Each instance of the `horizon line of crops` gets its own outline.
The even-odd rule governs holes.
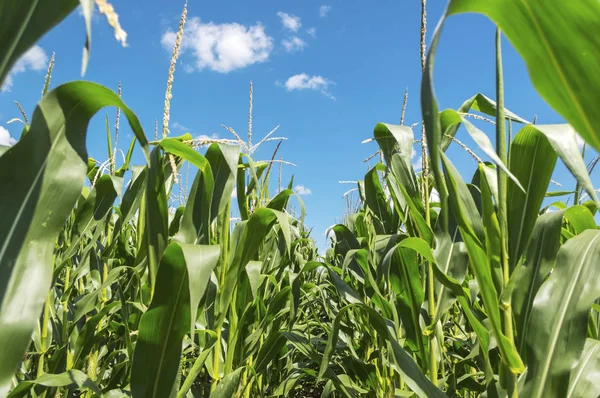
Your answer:
[[[412,127],[404,125],[405,98],[399,125],[377,123],[372,134],[381,159],[357,184],[358,202],[347,207],[342,222],[332,227],[333,245],[322,258],[304,224],[304,204],[292,190],[293,178],[285,189],[279,176],[276,196],[268,195],[273,163],[288,164],[276,155],[284,137],[273,137],[276,128],[256,143],[252,142],[252,84],[250,90],[247,141],[228,126],[236,141],[199,142],[188,135],[168,137],[171,89],[188,7],[184,5],[167,81],[162,133],[156,124],[154,141],[149,141],[134,113],[121,100],[121,83],[117,93],[91,82],[71,82],[49,90],[53,61],[49,66],[43,96],[30,120],[22,109],[24,129],[19,143],[0,151],[0,180],[7,189],[0,194],[0,391],[0,396],[213,397],[341,396],[500,397],[598,397],[600,278],[596,269],[600,251],[600,234],[595,219],[599,202],[590,178],[595,162],[586,166],[576,139],[576,130],[592,148],[600,149],[600,137],[591,126],[600,118],[594,105],[600,84],[589,59],[599,60],[600,39],[583,40],[578,36],[600,24],[600,4],[593,0],[547,6],[542,0],[451,0],[425,53],[426,3],[421,0],[422,137],[416,141]],[[496,99],[477,94],[455,109],[438,110],[433,85],[433,65],[438,42],[447,17],[462,12],[481,12],[496,22]],[[81,4],[86,22],[83,71],[89,57],[94,0],[69,0],[62,3],[28,1],[0,3],[0,82],[22,53]],[[504,108],[501,40],[504,33],[525,60],[537,90],[570,124],[546,125],[533,124]],[[117,106],[114,137],[107,119],[107,162],[88,159],[84,133],[91,118],[104,106]],[[559,157],[574,178],[573,205],[558,201],[542,208]],[[471,180],[463,179],[445,152],[454,142],[472,155],[477,164]],[[120,116],[125,117],[135,136],[120,168],[116,164]],[[95,1],[123,43],[127,38],[110,3]],[[466,118],[474,112],[494,124],[495,145],[479,127]],[[257,161],[252,157],[258,145],[278,140],[270,161]],[[410,159],[415,142],[421,145],[424,157],[420,174],[414,170]],[[466,131],[489,161],[482,160],[456,136]],[[146,164],[133,167],[130,162],[136,142],[141,146]],[[198,170],[190,188],[187,183],[190,165]],[[289,203],[293,195],[299,200],[300,214]],[[232,219],[232,207],[237,207],[239,220]],[[196,150],[209,144],[203,155]]]

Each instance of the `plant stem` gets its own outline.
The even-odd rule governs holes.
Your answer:
[[[497,27],[496,36],[496,100],[497,104],[496,123],[496,148],[498,156],[503,163],[507,164],[507,143],[504,98],[503,71],[502,65],[501,32]],[[501,233],[502,257],[503,278],[504,286],[508,284],[510,277],[508,246],[507,205],[507,179],[506,174],[498,170],[497,174],[498,184],[498,215]],[[510,343],[514,345],[514,339],[512,313],[509,301],[508,307],[504,309],[503,313],[504,319],[504,332]],[[506,367],[507,386],[509,398],[518,397],[517,376]]]
[[[43,317],[43,321],[41,333],[41,343],[42,351],[40,354],[38,361],[37,373],[37,377],[38,377],[44,374],[44,365],[45,357],[48,347],[46,346],[46,342],[48,335],[48,327],[50,307],[50,296],[51,290],[46,300],[44,308]]]

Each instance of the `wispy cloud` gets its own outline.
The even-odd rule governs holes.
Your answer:
[[[319,9],[319,16],[322,17],[326,17],[329,12],[331,11],[332,7],[327,5],[322,5]]]
[[[190,130],[189,128],[183,125],[176,121],[175,121],[171,123],[171,127],[173,130],[177,130],[181,132],[189,132]]]
[[[1,126],[0,127],[0,146],[10,146],[14,145],[17,141],[12,137],[11,136],[8,130]]]
[[[303,185],[296,185],[293,190],[295,193],[302,196],[311,195],[312,193],[311,189],[308,188]]]
[[[294,15],[292,15],[281,11],[276,14],[279,16],[284,27],[285,28],[293,32],[297,32],[301,27],[302,26],[300,18]]]
[[[335,100],[335,97],[332,96],[329,91],[329,86],[335,83],[328,79],[324,77],[320,76],[310,76],[306,73],[302,73],[289,77],[284,84],[285,88],[289,91],[300,90],[311,90],[318,91],[330,98]]]
[[[312,38],[316,38],[316,28],[314,27],[310,27],[312,28],[308,28],[306,31]]]
[[[207,68],[220,73],[226,73],[255,64],[267,61],[273,48],[273,38],[266,34],[264,26],[259,23],[250,27],[236,23],[229,23],[217,24],[213,22],[203,23],[198,17],[193,17],[188,22],[185,29],[181,47],[181,53],[191,52],[195,60],[195,69],[200,70]],[[172,51],[177,33],[169,29],[162,37],[161,43],[167,51]],[[193,67],[188,67],[186,71],[191,71]]]
[[[282,44],[286,50],[288,52],[292,52],[302,51],[307,44],[304,40],[297,36],[292,36],[292,37],[282,40]]]
[[[39,45],[35,45],[21,56],[21,57],[15,64],[7,76],[0,90],[0,91],[5,92],[11,91],[13,84],[13,77],[17,74],[22,73],[28,70],[32,70],[37,71],[45,69],[48,61],[48,57],[44,50]]]

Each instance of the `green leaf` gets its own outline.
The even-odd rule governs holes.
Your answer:
[[[164,171],[165,157],[162,156],[160,148],[156,146],[151,154],[151,166],[148,170],[145,195],[143,199],[144,203],[144,210],[143,215],[145,224],[141,231],[143,233],[147,248],[148,266],[151,290],[154,291],[160,258],[166,248],[169,235],[167,194],[165,187],[165,175]]]
[[[554,266],[560,246],[561,229],[564,211],[558,211],[544,214],[538,218],[534,227],[528,247],[523,257],[524,261],[516,276],[518,279],[512,295],[512,306],[515,316],[517,346],[521,355],[525,355],[525,345],[534,299],[538,291]]]
[[[600,383],[597,382],[600,378],[600,341],[587,338],[582,354],[575,368],[572,369],[569,382],[569,389],[566,397],[570,398],[583,397],[595,397],[600,396]]]
[[[365,194],[365,204],[375,215],[381,222],[383,226],[383,230],[378,233],[386,234],[393,233],[397,228],[393,224],[392,212],[384,190],[379,179],[378,170],[385,170],[385,166],[380,163],[367,172],[364,178]]]
[[[106,278],[103,282],[98,288],[93,290],[78,301],[75,305],[73,316],[73,322],[79,321],[83,316],[91,311],[95,308],[97,299],[101,292],[115,282],[121,276],[121,272],[129,268],[121,265],[112,269],[108,274]]]
[[[508,244],[510,267],[514,269],[522,253],[526,249],[543,201],[557,160],[557,156],[546,137],[542,134],[531,124],[521,129],[514,138],[510,148],[510,169],[525,188],[525,193],[510,180],[508,181],[507,204]]]
[[[211,236],[211,208],[213,199],[214,187],[214,176],[210,164],[206,158],[187,145],[175,139],[162,139],[161,144],[168,152],[181,157],[191,163],[198,168],[198,172],[191,187],[178,234],[174,238],[175,240],[192,244],[196,243],[209,244]]]
[[[0,158],[0,184],[8,189],[0,191],[0,214],[4,215],[0,228],[0,338],[0,350],[4,359],[0,363],[0,396],[5,393],[11,378],[22,359],[43,307],[52,278],[52,258],[55,242],[64,223],[80,195],[87,172],[88,157],[85,145],[86,131],[90,119],[97,111],[106,106],[118,106],[122,109],[148,160],[148,147],[146,138],[137,118],[115,93],[99,85],[85,82],[72,82],[58,87],[46,95],[40,102],[34,112],[29,132]]]
[[[157,282],[152,300],[148,309],[142,316],[140,321],[139,332],[132,362],[131,381],[131,390],[134,398],[153,397],[169,397],[176,379],[181,357],[182,341],[191,324],[190,291],[190,286],[184,249],[177,243],[171,243],[167,248],[162,256],[157,276]]]
[[[470,268],[476,278],[488,317],[501,354],[504,362],[514,374],[521,373],[525,368],[514,346],[502,332],[502,323],[499,308],[498,292],[495,288],[491,272],[491,268],[484,245],[485,239],[482,222],[472,197],[466,185],[452,164],[443,153],[441,155],[445,172],[446,182],[449,192],[449,203],[466,246],[470,261]]]
[[[496,23],[525,61],[534,86],[544,99],[574,127],[596,150],[600,150],[600,134],[595,127],[600,121],[600,109],[596,106],[600,101],[600,80],[594,66],[600,64],[600,36],[589,34],[600,30],[600,3],[596,0],[586,0],[557,2],[550,8],[545,0],[451,0],[447,10],[447,15],[469,12],[483,13]]]
[[[434,254],[436,261],[432,262],[434,269],[434,273],[438,281],[436,285],[436,294],[435,319],[432,320],[430,325],[437,323],[455,301],[457,296],[464,294],[461,285],[465,278],[468,265],[468,256],[463,242],[457,241],[459,235],[457,228],[452,235],[441,231],[437,233],[436,240],[436,247]]]
[[[564,217],[575,234],[579,234],[588,229],[592,229],[593,230],[598,229],[596,225],[594,217],[590,210],[586,206],[582,205],[577,205],[567,208],[564,213]]]
[[[101,223],[111,209],[115,200],[122,190],[123,178],[107,175],[99,177],[94,188],[89,194],[87,199],[82,206],[78,209],[75,222],[75,229],[73,233],[74,240],[82,235],[86,232],[91,230]]]
[[[190,336],[194,336],[194,324],[196,317],[199,304],[206,291],[208,283],[213,271],[217,264],[221,253],[221,247],[218,245],[199,245],[180,243],[179,245],[182,251],[187,269],[189,281],[189,295],[191,315],[191,331]]]
[[[598,258],[600,258],[600,231],[587,230],[567,241],[560,249],[553,272],[539,290],[534,300],[530,323],[527,332],[527,357],[528,373],[523,395],[534,398],[542,398],[563,397],[567,394],[571,369],[576,366],[586,341],[588,317],[591,306],[600,294],[600,279],[597,272]]]
[[[387,268],[390,269],[390,283],[398,300],[398,309],[403,325],[406,330],[407,343],[412,350],[419,353],[420,359],[422,364],[427,364],[427,352],[423,342],[423,336],[419,322],[421,309],[424,299],[424,291],[421,281],[419,270],[419,262],[417,259],[416,253],[410,246],[417,247],[428,243],[418,238],[407,238],[399,243],[389,251],[384,260],[384,263],[388,263]],[[405,241],[411,239],[407,246],[401,244]],[[430,257],[433,261],[432,253]]]
[[[236,184],[236,180],[239,155],[240,151],[238,146],[212,144],[208,149],[205,156],[210,165],[213,174],[214,184],[211,208],[211,222],[215,220],[219,214],[225,211],[231,200],[231,195]]]
[[[73,369],[60,374],[44,374],[32,381],[23,381],[17,385],[8,396],[8,398],[16,398],[23,397],[29,394],[31,389],[36,386],[53,387],[61,387],[75,385],[80,388],[85,388],[90,390],[99,396],[103,395],[98,387],[86,374],[79,370]]]
[[[219,309],[222,323],[226,312],[231,302],[233,292],[241,275],[249,261],[253,260],[255,255],[267,234],[276,221],[278,222],[284,235],[289,253],[290,234],[289,225],[286,214],[267,208],[257,208],[245,225],[238,244],[235,249],[235,253],[226,271],[224,279],[220,288],[220,302]]]
[[[571,173],[595,202],[600,204],[589,175],[578,145],[575,132],[571,126],[567,124],[560,124],[558,125],[535,125],[534,127],[543,134],[545,135],[557,154],[565,164]]]
[[[407,126],[395,125],[384,123],[378,123],[374,129],[374,136],[384,156],[384,158],[387,164],[391,164],[392,155],[397,154],[404,160],[407,165],[411,165],[411,159],[414,142],[414,134],[412,129]]]
[[[411,166],[402,160],[400,156],[396,154],[392,156],[391,171],[397,183],[390,183],[390,187],[392,191],[399,191],[408,205],[409,213],[414,222],[415,228],[421,238],[428,242],[433,242],[433,233],[431,229],[427,224],[425,217],[424,210],[422,205],[417,181]]]
[[[474,110],[495,117],[496,113],[497,105],[495,101],[480,93],[478,93],[464,102],[458,109],[457,112],[461,114]],[[451,110],[445,110],[440,113],[441,126],[441,130],[444,135],[442,136],[441,147],[442,151],[446,151],[449,146],[452,142],[452,137],[455,136],[462,121],[461,117],[460,119],[448,112],[455,112]],[[529,122],[508,110],[509,109],[505,109],[505,117],[509,120],[524,124],[529,124]]]
[[[209,398],[230,398],[235,396],[238,389],[239,388],[242,375],[246,368],[247,367],[241,367],[226,375],[219,383],[213,392],[211,393]]]

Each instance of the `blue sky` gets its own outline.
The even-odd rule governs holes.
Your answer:
[[[354,0],[318,0],[204,1],[190,0],[188,4],[188,24],[174,82],[170,129],[172,135],[190,134],[233,138],[220,124],[230,126],[244,136],[247,130],[248,86],[251,80],[254,86],[254,107],[253,128],[255,141],[279,125],[278,135],[287,137],[279,152],[285,160],[295,163],[296,167],[284,166],[284,182],[294,174],[307,208],[307,224],[314,227],[313,236],[323,248],[326,228],[337,222],[345,209],[342,194],[352,187],[337,181],[362,179],[369,166],[361,161],[376,150],[376,143],[360,144],[370,137],[376,122],[399,123],[404,89],[410,91],[405,123],[410,125],[420,120],[419,92],[420,78],[419,40],[420,4],[418,0],[381,0],[370,2]],[[122,48],[103,16],[96,15],[93,24],[91,58],[85,78],[116,90],[119,80],[123,85],[123,99],[138,115],[148,136],[152,136],[155,120],[162,120],[164,96],[174,33],[177,29],[183,1],[134,0],[124,1],[116,0],[112,2],[127,33],[128,47]],[[494,98],[494,25],[481,15],[461,15],[450,18],[444,30],[436,59],[435,84],[440,108],[455,108],[478,91]],[[39,98],[48,59],[54,51],[57,57],[51,86],[81,78],[81,50],[84,39],[84,19],[76,11],[43,39],[14,69],[0,96],[0,134],[19,138],[20,126],[6,121],[21,116],[13,101],[19,101],[30,116]],[[504,59],[507,108],[528,120],[537,115],[539,124],[563,123],[563,119],[549,108],[532,87],[524,63],[509,44],[504,42]],[[114,124],[115,110],[106,108],[91,122],[88,143],[90,156],[102,160],[107,158],[103,118],[107,115]],[[454,146],[449,153],[466,179],[470,179],[476,163],[464,151]],[[428,8],[428,40],[443,11],[445,1],[430,1]],[[573,184],[560,164],[554,177],[569,190]],[[132,135],[123,122],[119,147],[125,150]],[[269,159],[276,143],[270,143],[258,152],[258,159]],[[458,137],[472,148],[473,142],[461,130]],[[478,125],[491,135],[493,126]]]

